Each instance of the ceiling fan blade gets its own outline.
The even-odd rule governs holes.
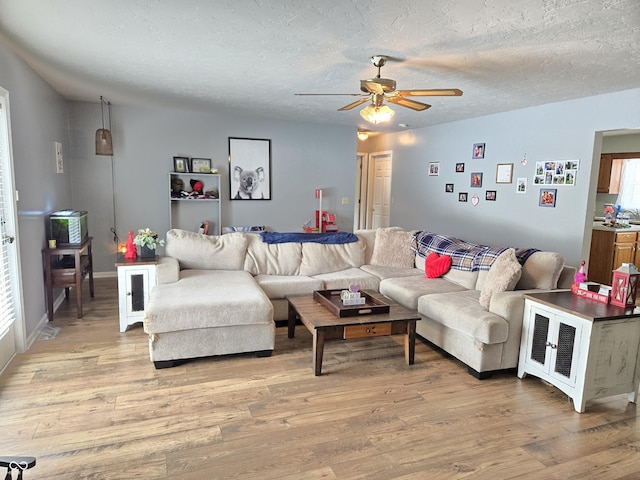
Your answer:
[[[395,104],[412,109],[418,111],[422,111],[427,109],[431,107],[430,105],[403,97],[399,95],[397,96],[387,97],[388,102]]]
[[[360,105],[369,101],[370,101],[369,97],[368,96],[366,97],[358,100],[352,103],[342,107],[337,110],[339,111],[344,111],[352,109]]]
[[[379,83],[367,81],[361,81],[361,86],[363,86],[367,91],[372,93],[381,95],[384,94],[384,90],[382,86]]]
[[[363,94],[353,93],[348,94],[336,93],[296,93],[293,95],[300,96],[360,96]]]
[[[411,96],[460,96],[464,93],[458,89],[414,89],[412,90],[399,90],[395,92],[404,97]]]

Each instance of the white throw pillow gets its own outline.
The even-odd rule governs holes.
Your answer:
[[[412,232],[400,230],[395,226],[390,228],[378,228],[376,231],[373,253],[370,262],[371,265],[398,268],[414,268],[415,264],[415,254],[411,248],[412,244]]]
[[[483,285],[479,299],[480,304],[488,309],[491,298],[494,293],[513,290],[521,277],[522,272],[522,268],[515,254],[515,249],[512,248],[505,251],[495,260],[487,274]]]

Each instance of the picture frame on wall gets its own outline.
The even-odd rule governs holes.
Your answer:
[[[191,158],[191,173],[211,173],[211,159],[207,158]]]
[[[557,189],[541,188],[539,196],[539,206],[544,207],[549,207],[554,208],[556,205]]]
[[[229,137],[229,168],[230,200],[272,200],[271,175],[271,139],[244,138],[238,137]]]
[[[429,165],[429,176],[438,176],[439,174],[439,162],[430,162]]]
[[[496,171],[496,183],[501,184],[512,184],[513,171],[514,163],[506,163],[504,164],[497,164]]]
[[[449,184],[445,184],[445,192],[448,193],[453,193],[454,189],[454,184],[452,183],[447,183]]]
[[[485,156],[485,143],[477,143],[473,145],[473,149],[472,158],[475,159],[483,159]]]
[[[496,201],[497,193],[497,191],[493,190],[487,190],[485,194],[485,200],[488,201]]]
[[[483,179],[483,173],[481,172],[472,172],[471,174],[470,183],[470,187],[475,188],[480,188],[482,187]]]
[[[189,170],[189,157],[183,157],[175,156],[173,157],[174,165],[174,172],[179,173],[190,173]]]
[[[517,180],[516,192],[519,193],[526,193],[527,189],[527,178],[525,177],[518,177]]]
[[[465,163],[456,163],[455,168],[455,172],[458,173],[463,173],[465,169]]]
[[[460,192],[458,196],[458,201],[461,202],[467,202],[468,200],[468,193],[466,192]]]

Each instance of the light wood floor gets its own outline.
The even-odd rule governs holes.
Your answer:
[[[402,337],[327,343],[322,377],[311,375],[311,337],[304,327],[297,328],[295,340],[287,339],[286,328],[278,328],[275,353],[269,359],[246,355],[198,360],[172,369],[155,370],[148,357],[146,336],[139,324],[121,334],[118,330],[116,279],[96,279],[96,298],[86,302],[85,319],[76,320],[74,301],[63,304],[52,323],[62,330],[54,340],[40,340],[26,353],[18,356],[0,378],[0,455],[17,454],[37,456],[37,465],[24,478],[45,479],[295,479],[635,479],[640,478],[640,431],[637,408],[622,395],[589,403],[585,414],[577,414],[564,394],[532,377],[520,381],[515,375],[501,375],[481,382],[468,375],[464,366],[419,342],[414,366],[404,364]]]

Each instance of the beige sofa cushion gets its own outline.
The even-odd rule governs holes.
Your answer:
[[[480,294],[479,301],[481,305],[488,309],[491,298],[494,293],[513,290],[521,276],[522,268],[515,254],[515,250],[511,248],[500,254],[493,264],[484,280],[483,287]]]
[[[377,276],[370,274],[359,268],[352,268],[343,270],[316,275],[312,278],[321,280],[323,283],[323,289],[331,290],[334,289],[346,289],[353,285],[359,285],[362,290],[378,290],[380,280]]]
[[[412,232],[401,230],[395,227],[389,228],[377,228],[375,236],[375,242],[372,255],[370,262],[373,265],[400,268],[412,268],[415,264],[415,254],[411,247],[412,245]]]
[[[563,256],[558,253],[552,252],[544,252],[540,251],[532,254],[525,263],[522,269],[522,275],[515,289],[553,289],[557,288],[558,281],[564,265],[565,260]]]
[[[417,310],[418,298],[436,293],[465,291],[465,288],[461,286],[441,278],[428,279],[424,274],[419,275],[385,279],[380,282],[379,291],[384,295],[392,299],[406,308],[413,310]]]
[[[302,258],[302,247],[300,243],[294,242],[274,244],[270,244],[263,242],[259,234],[245,234],[248,243],[247,248],[244,269],[255,275],[298,275]]]
[[[364,264],[369,264],[372,256],[375,242],[375,238],[376,230],[368,229],[364,230],[358,230],[353,233],[358,236],[360,240],[364,242],[365,246]]]
[[[208,236],[193,232],[177,229],[171,229],[167,234],[165,250],[166,255],[177,259],[181,269],[226,270],[242,270],[244,265],[247,241],[244,235],[240,233],[233,233],[221,236]]]
[[[305,276],[295,275],[269,275],[259,274],[253,278],[271,300],[276,299],[282,299],[289,295],[310,294],[314,291],[323,289],[324,285],[322,280]]]
[[[302,243],[302,259],[299,274],[307,276],[313,276],[361,266],[364,262],[365,244],[362,240],[355,242],[340,244],[324,244],[309,242]]]
[[[509,333],[509,326],[506,320],[498,315],[490,312],[480,305],[479,300],[480,291],[474,290],[466,290],[461,292],[424,295],[418,299],[418,312],[423,315],[449,328],[465,334],[485,344],[503,343],[507,340]]]
[[[181,272],[179,281],[172,284],[158,285],[152,289],[144,318],[144,328],[146,333],[158,333],[182,330],[247,325],[271,324],[273,320],[273,307],[267,296],[254,280],[250,273],[242,270],[234,271],[188,269]]]

